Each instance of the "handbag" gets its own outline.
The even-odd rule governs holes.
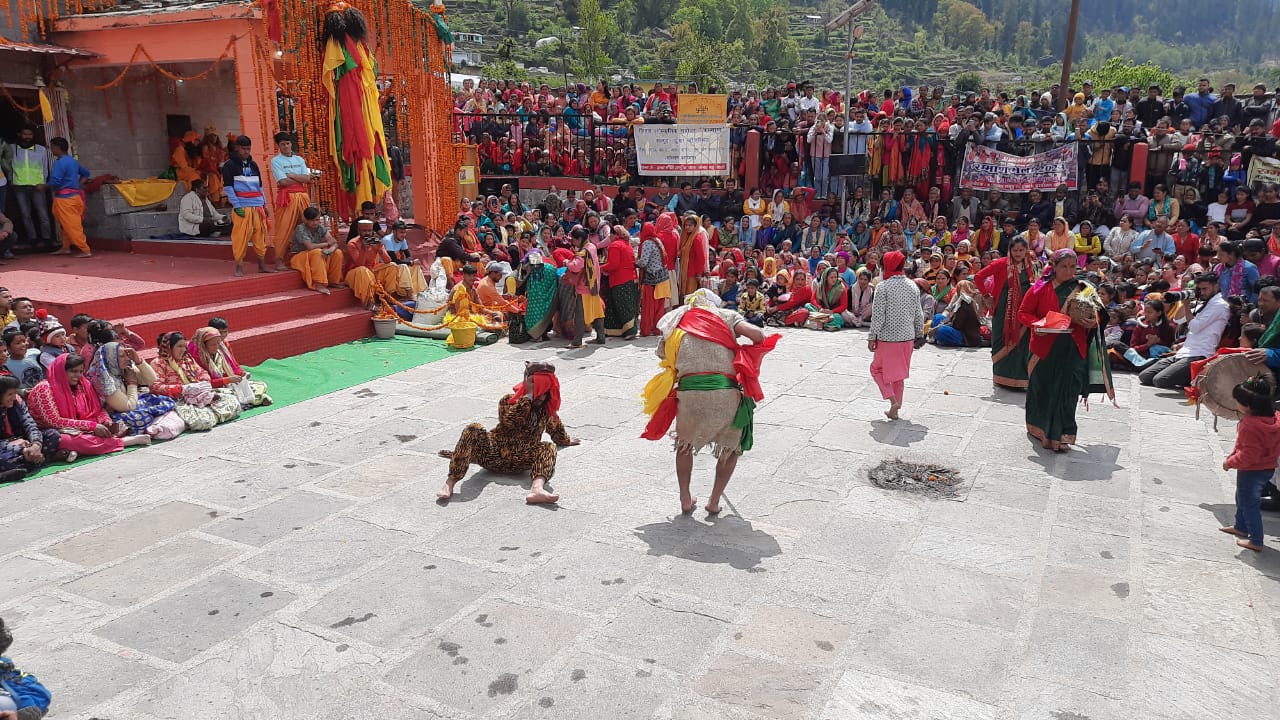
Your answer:
[[[508,323],[508,336],[509,344],[516,345],[525,343],[532,339],[525,325],[525,317],[522,313],[521,315],[512,315]]]
[[[238,398],[231,392],[220,391],[214,393],[214,400],[210,403],[209,408],[215,415],[218,423],[223,423],[238,418],[242,411],[242,405]]]
[[[204,407],[208,405],[213,401],[214,397],[213,389],[211,383],[204,381],[195,382],[183,386],[181,401],[189,405],[199,407]]]
[[[211,430],[217,423],[217,418],[212,409],[183,402],[178,404],[174,410],[185,424],[186,429],[193,431],[200,432]]]
[[[175,408],[161,416],[147,427],[147,432],[153,439],[162,441],[172,439],[181,434],[186,428],[186,424]]]
[[[231,383],[226,387],[231,391],[243,407],[252,407],[254,403],[254,393],[250,383],[247,379],[240,380],[242,381]]]

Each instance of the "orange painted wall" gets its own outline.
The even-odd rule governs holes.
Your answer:
[[[123,68],[132,58],[136,67],[150,70],[150,61],[163,65],[180,62],[211,63],[225,53],[231,42],[237,77],[242,132],[255,141],[255,155],[261,156],[272,151],[270,138],[275,132],[274,127],[262,127],[260,108],[267,103],[274,108],[274,90],[269,80],[256,77],[252,60],[253,37],[262,32],[262,23],[252,9],[236,4],[196,11],[134,15],[79,16],[57,21],[53,35],[54,42],[91,51],[99,57],[71,64],[70,71],[78,67],[104,67]],[[151,60],[141,54],[133,58],[138,47],[145,49]],[[267,117],[275,117],[273,108]]]

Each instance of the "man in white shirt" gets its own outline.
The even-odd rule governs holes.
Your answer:
[[[194,237],[215,237],[230,232],[231,224],[228,217],[217,212],[209,199],[209,192],[206,182],[202,179],[192,180],[192,190],[184,195],[180,203],[178,227],[180,233]]]
[[[819,99],[814,96],[814,89],[811,83],[805,83],[803,90],[804,94],[798,101],[799,110],[802,112],[812,111],[816,113],[820,107]]]
[[[1203,303],[1194,313],[1188,324],[1188,334],[1183,342],[1174,346],[1174,352],[1163,357],[1140,372],[1139,378],[1142,385],[1168,389],[1182,389],[1191,383],[1191,363],[1213,355],[1216,351],[1231,314],[1230,306],[1219,292],[1219,277],[1211,272],[1199,275],[1195,281],[1195,291]]]
[[[1174,255],[1177,250],[1172,236],[1167,233],[1167,220],[1158,216],[1152,223],[1152,228],[1139,234],[1137,238],[1130,247],[1130,252],[1138,262],[1147,259],[1154,260],[1156,266],[1163,267],[1166,257]]]

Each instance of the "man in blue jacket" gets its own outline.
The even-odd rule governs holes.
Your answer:
[[[1199,131],[1210,119],[1214,103],[1219,99],[1212,93],[1209,80],[1201,77],[1198,82],[1198,92],[1186,96],[1185,101],[1190,109],[1190,118],[1193,130]]]
[[[13,641],[13,636],[0,618],[0,720],[40,720],[48,711],[51,700],[51,694],[34,676],[21,672],[5,654]]]

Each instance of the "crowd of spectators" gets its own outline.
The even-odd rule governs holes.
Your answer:
[[[272,404],[265,384],[254,380],[237,362],[228,340],[229,326],[225,319],[215,316],[189,340],[180,332],[164,332],[154,341],[155,353],[147,360],[148,342],[122,324],[77,313],[66,324],[27,297],[14,297],[6,287],[0,291],[0,483],[14,482],[52,463],[71,463],[81,456],[103,455],[172,438],[186,431],[202,431],[238,417],[245,408]]]
[[[1065,142],[1079,143],[1080,174],[1091,188],[1105,178],[1111,190],[1122,191],[1130,179],[1143,182],[1147,193],[1155,183],[1204,186],[1208,203],[1219,188],[1232,186],[1256,154],[1274,158],[1280,133],[1275,94],[1259,83],[1247,97],[1237,97],[1232,83],[1215,92],[1203,78],[1196,89],[1107,87],[1096,90],[1092,82],[1061,92],[1056,84],[1046,91],[944,93],[941,87],[860,92],[848,107],[842,93],[807,83],[728,92],[727,109],[734,176],[743,183],[749,163],[757,163],[762,192],[811,188],[818,198],[836,194],[843,179],[829,177],[825,160],[834,154],[866,155],[866,190],[878,195],[881,189],[913,187],[922,199],[934,185],[949,195],[965,145],[976,143],[1023,155],[1039,153]],[[643,123],[677,123],[681,90],[675,83],[657,83],[647,90],[636,84],[556,87],[489,78],[477,84],[467,79],[455,95],[456,132],[478,146],[482,173],[494,175],[587,177],[619,183],[638,179],[632,127]],[[1147,143],[1149,150],[1144,176],[1130,178],[1134,144]],[[747,133],[754,129],[762,135],[759,156],[747,158]],[[698,93],[697,84],[690,83],[683,92]],[[1066,99],[1063,110],[1055,109],[1060,96]],[[849,111],[847,148],[845,110]]]

